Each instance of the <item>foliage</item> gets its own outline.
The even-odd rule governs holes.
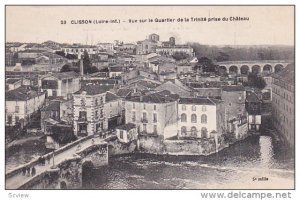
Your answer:
[[[217,68],[216,70],[216,66],[212,61],[212,60],[206,57],[200,57],[202,58],[198,58],[198,62],[196,66],[195,64],[195,69],[199,69],[201,68],[203,72],[216,72]]]
[[[189,58],[189,55],[184,52],[175,52],[172,56],[176,61],[183,60]]]
[[[95,67],[91,65],[91,63],[88,52],[86,51],[84,51],[84,54],[82,60],[83,58],[83,70],[84,74],[89,74],[98,72],[98,69]]]
[[[71,66],[67,64],[66,64],[61,68],[60,72],[66,72],[73,71],[71,68]]]
[[[248,76],[248,82],[246,82],[245,81],[244,86],[247,86],[256,88],[261,89],[265,88],[266,84],[265,80],[262,77],[255,73],[249,73]]]

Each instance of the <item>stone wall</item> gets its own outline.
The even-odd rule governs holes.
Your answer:
[[[117,139],[113,140],[108,142],[109,148],[109,155],[116,155],[127,154],[131,153],[135,151],[137,147],[137,142],[136,140],[126,143],[121,142]]]
[[[180,140],[175,139],[173,140],[163,140],[162,138],[158,137],[143,136],[139,136],[139,152],[144,153],[161,154],[184,155],[208,155],[216,152],[216,147],[215,140],[214,138],[202,139]],[[224,147],[222,143],[219,147],[219,148]]]

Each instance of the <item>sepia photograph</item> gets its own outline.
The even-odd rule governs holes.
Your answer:
[[[252,190],[295,190],[295,5],[135,5],[5,5],[5,94],[5,134],[2,138],[5,142],[5,190]]]

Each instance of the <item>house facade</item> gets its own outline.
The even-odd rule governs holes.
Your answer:
[[[80,90],[73,94],[73,113],[74,119],[73,123],[74,133],[77,136],[85,136],[89,135],[100,134],[108,128],[108,122],[107,117],[104,111],[105,100],[106,90],[97,85],[89,85],[80,89]]]
[[[224,102],[219,100],[207,98],[180,98],[178,105],[178,138],[209,138],[214,135],[210,134],[216,132],[220,134],[220,135],[224,133],[225,129],[225,117],[224,113],[225,111]]]

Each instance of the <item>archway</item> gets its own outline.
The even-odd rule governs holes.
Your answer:
[[[226,66],[219,66],[219,72],[222,74],[226,74],[227,73],[227,69]]]
[[[202,127],[201,132],[201,138],[207,138],[208,137],[207,132],[207,128],[206,127]]]
[[[60,189],[67,189],[67,185],[65,181],[61,181],[60,184]]]
[[[252,66],[252,73],[253,73],[257,74],[261,72],[261,67],[259,65],[256,65]]]
[[[270,64],[266,64],[265,66],[264,64],[263,71],[263,72],[270,73],[272,72],[272,66]]]
[[[274,72],[276,73],[282,70],[284,67],[282,64],[276,64],[274,68]]]
[[[243,67],[242,65],[240,69],[241,73],[241,74],[246,75],[249,73],[249,66],[245,65],[243,65]]]
[[[231,67],[230,65],[229,72],[231,74],[235,74],[233,73],[237,74],[238,72],[238,67],[234,65],[232,65]]]
[[[95,180],[94,173],[94,166],[92,162],[93,161],[87,160],[89,161],[85,161],[82,165],[82,184],[84,188],[89,188],[93,181],[94,178]]]

